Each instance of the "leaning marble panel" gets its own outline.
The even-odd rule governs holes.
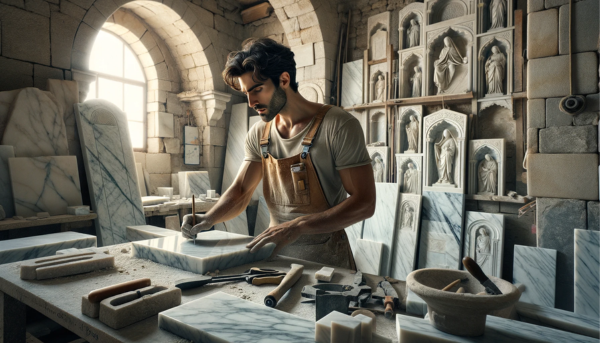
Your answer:
[[[392,263],[390,276],[396,279],[402,280],[406,280],[407,275],[416,268],[416,263],[419,233],[421,209],[421,195],[411,194],[400,194],[399,199],[398,214],[399,230],[396,231],[393,244],[392,257]]]
[[[400,58],[399,75],[400,81],[399,98],[414,98],[421,97],[426,95],[425,88],[425,61],[424,63],[425,49],[420,47],[405,50],[400,52]]]
[[[396,125],[397,129],[397,136],[396,138],[397,148],[396,152],[410,154],[422,153],[422,131],[423,109],[422,105],[416,106],[407,106],[397,108],[398,112]]]
[[[477,53],[478,60],[477,71],[478,78],[477,83],[477,89],[480,98],[493,98],[510,96],[513,90],[513,29],[506,29],[477,37],[479,49]],[[491,0],[494,1],[505,1],[503,0]]]
[[[423,127],[423,147],[425,154],[424,159],[423,190],[428,191],[460,193],[465,193],[465,163],[466,143],[467,115],[449,110],[443,109],[425,117]]]
[[[505,195],[505,166],[506,164],[505,139],[482,139],[480,140],[471,140],[469,143],[469,162],[468,166],[469,194],[490,195],[496,195],[501,196]]]
[[[367,39],[369,55],[369,61],[376,61],[387,58],[387,47],[390,41],[389,39],[390,31],[390,12],[386,11],[376,15],[372,16],[367,19]]]
[[[206,194],[208,190],[212,189],[209,177],[209,173],[206,171],[182,171],[178,173],[179,178],[179,182],[180,192],[181,197],[190,198],[194,195],[198,198],[202,194]]]
[[[513,283],[520,289],[522,293],[519,301],[543,306],[554,307],[555,303],[556,265],[557,254],[557,250],[518,245],[514,245],[514,251],[513,274]]]
[[[361,59],[352,62],[344,63],[343,65],[342,82],[341,107],[347,107],[362,104],[363,102],[363,60]]]
[[[422,188],[423,154],[396,154],[396,172],[397,182],[399,185],[401,193],[414,194],[422,194]]]
[[[386,146],[367,146],[367,150],[371,159],[371,163],[374,175],[375,182],[389,182],[389,175],[388,171],[390,158],[389,157],[390,152],[390,148]]]
[[[390,74],[388,68],[388,62],[383,62],[381,63],[368,66],[368,73],[367,77],[368,83],[368,87],[365,87],[366,92],[365,97],[369,103],[374,103],[385,102],[388,98],[388,83]]]
[[[357,270],[367,274],[380,275],[380,271],[383,248],[383,243],[366,240],[358,238],[355,242],[355,250],[353,250],[353,254]]]
[[[387,145],[387,135],[388,129],[386,111],[385,107],[370,108],[368,111],[366,120],[368,121],[367,126],[368,130],[367,141],[368,144],[374,144],[386,146]]]
[[[399,27],[398,25],[399,33],[399,45],[400,49],[407,49],[417,47],[423,45],[423,30],[425,22],[424,18],[425,8],[424,4],[415,2],[407,5],[399,11]]]
[[[575,276],[574,287],[575,291],[574,312],[578,314],[589,316],[596,318],[600,318],[600,232],[596,231],[576,229],[574,238],[575,246]]]
[[[494,276],[501,277],[502,269],[504,242],[504,215],[500,214],[492,214],[488,213],[467,211],[465,218],[465,232],[463,248],[463,256],[469,256],[477,262],[485,274]]]
[[[98,99],[76,105],[76,117],[88,182],[92,207],[99,216],[95,221],[96,231],[101,246],[128,242],[126,235],[126,225],[142,225],[146,223],[140,195],[137,183],[137,176],[126,115],[110,102]]]

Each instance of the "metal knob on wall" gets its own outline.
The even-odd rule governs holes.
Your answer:
[[[562,98],[559,104],[559,108],[561,111],[574,116],[584,111],[586,107],[586,102],[584,97],[580,95],[569,95],[569,96]]]

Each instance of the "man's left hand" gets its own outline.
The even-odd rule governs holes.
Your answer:
[[[282,248],[296,241],[301,235],[301,229],[295,225],[294,221],[290,221],[276,226],[271,227],[256,237],[245,247],[251,249],[251,253],[255,253],[267,243],[274,243],[277,245],[269,258],[270,259],[274,258]]]

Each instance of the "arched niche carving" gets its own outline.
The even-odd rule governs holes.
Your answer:
[[[370,91],[369,98],[371,103],[382,102],[387,101],[388,86],[387,73],[383,70],[375,70],[370,76]]]
[[[298,91],[303,97],[312,102],[324,103],[324,98],[323,93],[320,87],[316,84],[308,82],[303,82],[298,86]]]
[[[389,43],[390,21],[390,12],[382,12],[382,13],[369,17],[367,21],[367,41],[369,53],[368,54],[369,60],[380,60],[386,58],[387,50],[387,46]]]
[[[485,98],[492,97],[502,97],[512,93],[513,65],[513,55],[511,39],[507,37],[494,36],[486,40],[480,39],[480,47],[478,53],[478,88],[480,96]],[[493,53],[492,48],[498,47],[499,53],[503,55],[505,60],[504,67],[502,85],[502,93],[490,93],[486,65]],[[502,35],[506,36],[506,33]]]
[[[400,153],[407,153],[409,154],[422,153],[422,128],[423,110],[422,106],[409,106],[405,107],[399,107],[396,125],[397,129],[397,151]],[[412,115],[415,117],[416,125],[418,128],[418,133],[416,141],[417,149],[409,150],[410,147],[407,129],[407,125],[410,125]]]
[[[424,45],[424,30],[425,26],[424,13],[424,4],[415,2],[408,5],[399,11],[399,41],[400,39],[399,45],[400,49],[405,49],[412,48],[409,45],[408,33],[411,25],[411,20],[415,19],[419,26],[419,44],[412,47],[420,46]]]
[[[469,256],[475,260],[480,266],[485,274],[501,278],[504,240],[504,216],[500,214],[495,214],[467,211],[465,221],[465,236],[463,248],[464,255]]]
[[[367,150],[372,161],[371,162],[374,174],[375,182],[388,182],[389,178],[389,171],[388,173],[389,165],[389,147],[385,146],[367,146]]]
[[[496,164],[496,192],[488,195],[496,195],[501,196],[505,195],[505,171],[506,165],[505,160],[506,156],[505,149],[505,139],[481,139],[479,140],[471,140],[469,143],[469,161],[468,165],[469,171],[469,194],[480,194],[479,175],[480,166],[485,160],[486,155],[490,156]]]
[[[429,20],[428,25],[430,25],[465,16],[472,13],[473,1],[469,0],[435,0],[427,2],[427,11],[429,15]]]
[[[395,181],[399,184],[401,193],[405,193],[422,194],[422,190],[423,158],[422,154],[396,154],[396,174],[397,180]],[[405,182],[410,180],[412,181],[415,176],[417,177],[416,184],[416,192],[412,191],[413,186],[406,185]],[[416,172],[410,171],[411,175],[407,177],[407,172],[410,168],[409,164],[413,164],[413,168]]]
[[[413,82],[415,82],[414,77],[417,72],[416,67],[420,73],[420,93],[417,93],[421,96],[425,96],[425,77],[423,57],[423,50],[412,50],[409,52],[402,54],[400,73],[401,73],[400,77],[401,81],[400,98],[406,98],[413,97]]]
[[[369,135],[369,143],[384,142],[382,143],[387,144],[387,120],[384,108],[380,109],[371,110],[369,114],[369,126],[368,124],[370,130]]]

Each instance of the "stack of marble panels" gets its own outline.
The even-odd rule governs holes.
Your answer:
[[[138,226],[127,226],[126,231],[127,235],[127,239],[132,242],[134,241],[147,240],[171,236],[179,236],[180,232],[164,228],[154,226],[150,225],[142,225]]]
[[[84,248],[95,247],[97,242],[95,236],[73,232],[63,232],[16,239],[0,241],[0,264],[8,263],[26,260],[30,259],[55,255],[57,251],[65,249],[74,248],[80,249]]]
[[[600,318],[600,232],[598,231],[575,229],[575,276],[574,311],[579,314],[589,316],[596,318]]]
[[[522,293],[519,301],[553,308],[555,305],[556,263],[557,254],[556,250],[518,245],[514,245],[514,252],[513,277],[513,284],[520,288]]]

